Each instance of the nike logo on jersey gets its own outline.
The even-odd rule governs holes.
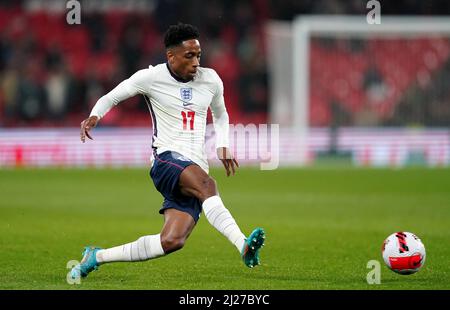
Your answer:
[[[192,99],[192,88],[181,88],[180,91],[180,95],[183,102],[183,106],[186,107],[194,104],[187,101],[193,100]]]

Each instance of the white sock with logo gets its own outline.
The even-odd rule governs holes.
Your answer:
[[[229,211],[224,205],[220,197],[216,195],[208,198],[203,202],[202,207],[206,217],[210,224],[213,226],[229,240],[237,249],[240,253],[244,244],[245,240],[245,236],[241,231],[236,222],[232,216]]]
[[[165,255],[164,251],[161,244],[160,234],[155,235],[150,235],[141,237],[137,240],[133,242],[126,244],[107,249],[104,249],[97,251],[96,256],[97,262],[101,264],[103,263],[116,262],[124,262],[143,261],[159,257]]]

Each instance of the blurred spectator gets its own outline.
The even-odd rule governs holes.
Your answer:
[[[267,112],[267,104],[268,96],[267,91],[268,87],[267,80],[267,76],[263,45],[259,40],[260,38],[257,32],[257,28],[250,27],[242,34],[243,36],[238,47],[238,54],[241,61],[241,73],[239,77],[239,85],[240,101],[243,112]]]
[[[386,121],[386,125],[394,126],[403,124],[406,118],[411,122],[407,125],[416,126],[435,126],[448,127],[450,124],[450,90],[447,84],[450,79],[450,59],[446,63],[436,75],[435,82],[429,84],[423,89],[420,85],[420,83],[416,83],[407,91],[405,95],[396,106],[392,117]]]
[[[0,94],[1,92],[0,107],[0,117],[5,121],[0,121],[0,125],[6,121],[13,119],[17,116],[18,89],[19,79],[19,73],[17,67],[14,63],[9,63],[6,68],[3,72],[1,80],[1,86]]]
[[[388,86],[384,82],[382,77],[380,73],[375,66],[370,66],[365,72],[363,83],[363,86],[367,96],[369,105],[376,105],[382,102],[386,99],[388,91]]]
[[[70,92],[70,78],[63,64],[57,64],[51,68],[44,87],[45,87],[47,103],[47,109],[48,115],[51,119],[56,120],[64,120],[65,115],[68,111],[69,106]]]
[[[27,62],[23,68],[21,68],[21,72],[19,76],[18,89],[18,104],[19,116],[24,120],[33,121],[31,120],[36,120],[40,117],[44,116],[45,102],[45,93],[39,78],[41,73],[39,60],[32,58],[27,61]]]
[[[84,18],[83,23],[88,28],[90,35],[92,52],[97,53],[104,51],[107,47],[108,41],[108,32],[105,26],[102,14],[98,13],[93,13],[88,15]]]
[[[119,51],[122,63],[124,67],[125,72],[123,73],[128,77],[135,73],[138,69],[139,60],[142,53],[141,46],[143,36],[142,29],[137,19],[131,17],[125,27],[124,32],[119,42]]]

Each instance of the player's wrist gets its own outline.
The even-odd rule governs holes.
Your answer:
[[[98,122],[101,118],[99,115],[95,114],[90,113],[92,114],[89,115],[89,119],[95,119],[96,122]]]
[[[218,159],[222,160],[226,160],[231,159],[233,158],[229,149],[227,146],[219,146],[221,147],[216,147],[216,151]]]

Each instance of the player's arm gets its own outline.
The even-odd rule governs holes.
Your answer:
[[[211,104],[211,109],[216,136],[216,145],[217,155],[223,164],[226,170],[227,176],[228,176],[232,173],[234,176],[236,167],[239,167],[237,160],[233,157],[229,149],[229,117],[225,105],[223,94],[223,85],[221,80],[219,78],[218,88],[217,92]]]
[[[84,143],[87,137],[92,140],[93,139],[89,131],[96,126],[101,118],[105,116],[112,108],[121,102],[138,94],[146,92],[146,88],[151,78],[151,69],[145,69],[137,72],[128,79],[123,81],[108,93],[100,98],[95,105],[92,110],[89,117],[81,122],[80,137],[82,142]]]

